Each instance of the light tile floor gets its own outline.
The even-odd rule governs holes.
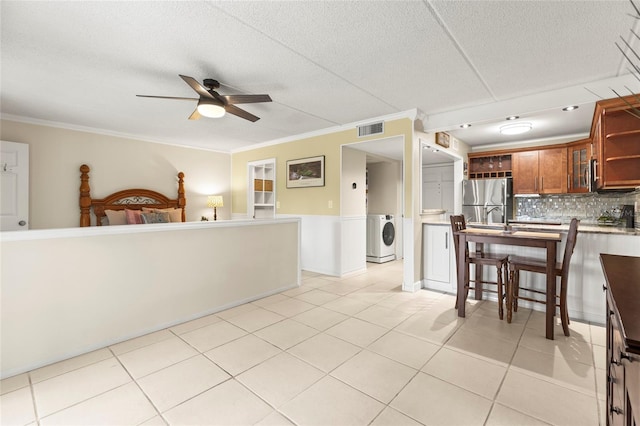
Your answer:
[[[369,264],[366,272],[343,279],[304,272],[301,287],[3,380],[1,384],[1,425],[229,425],[233,424],[286,425],[605,425],[605,327],[572,321],[570,338],[564,336],[558,324],[554,341],[544,339],[544,314],[521,308],[510,325],[498,319],[495,302],[467,300],[467,318],[457,318],[453,295],[424,290],[413,293],[401,292],[402,263],[391,262],[379,265]]]

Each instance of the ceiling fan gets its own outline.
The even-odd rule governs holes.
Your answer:
[[[135,95],[141,97],[180,100],[193,100],[197,101],[197,106],[193,113],[189,116],[189,120],[196,120],[203,117],[219,118],[229,113],[253,122],[260,120],[258,117],[234,105],[236,104],[269,102],[273,101],[268,94],[255,95],[220,95],[214,90],[220,88],[220,83],[213,79],[205,79],[202,85],[192,77],[179,75],[194,91],[198,93],[199,98],[174,97],[145,95]]]

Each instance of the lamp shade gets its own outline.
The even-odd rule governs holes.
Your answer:
[[[207,205],[207,207],[223,207],[223,196],[221,195],[210,195],[212,196],[208,196]]]
[[[219,118],[225,115],[225,109],[223,105],[219,101],[212,99],[201,98],[198,103],[197,107],[197,111],[203,116],[213,118]]]

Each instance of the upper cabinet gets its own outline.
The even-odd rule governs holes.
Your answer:
[[[524,151],[513,153],[512,158],[513,180],[513,194],[558,194],[567,192],[567,150],[565,146],[558,148],[551,148],[528,151]]]
[[[588,139],[583,140],[572,143],[567,147],[568,171],[569,175],[568,182],[568,192],[573,193],[582,193],[589,192],[590,173],[589,162],[591,158],[591,151],[592,141]]]
[[[595,146],[594,159],[594,180],[597,189],[613,189],[632,188],[640,185],[640,114],[632,111],[631,107],[640,108],[640,100],[635,94],[622,98],[616,98],[597,102],[592,125],[591,134]]]

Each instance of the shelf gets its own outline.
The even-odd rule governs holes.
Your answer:
[[[267,204],[257,203],[253,205],[256,207],[274,207],[274,204]]]
[[[495,178],[499,178],[512,177],[512,171],[508,171],[486,172],[475,172],[469,173],[469,179],[478,179]]]
[[[623,131],[619,132],[614,132],[610,133],[605,136],[607,139],[612,138],[620,137],[637,135],[640,134],[640,129],[636,129],[636,130]]]

